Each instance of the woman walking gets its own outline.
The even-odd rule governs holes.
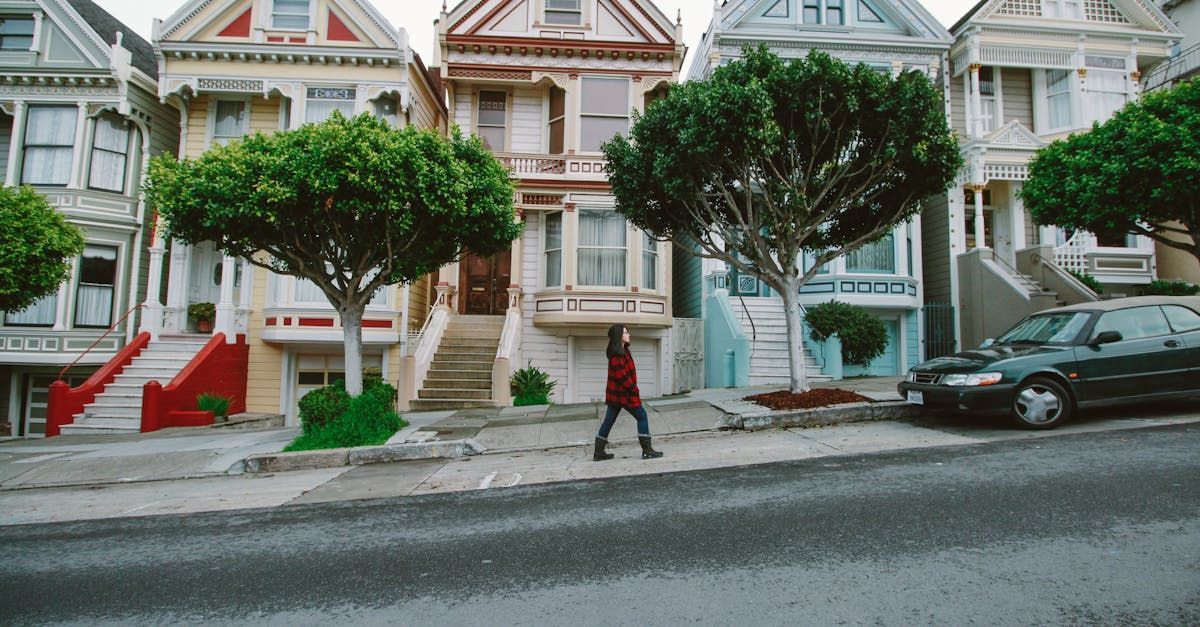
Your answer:
[[[660,458],[664,454],[652,448],[647,414],[640,399],[635,365],[629,350],[630,336],[628,330],[622,325],[618,324],[610,327],[608,334],[609,341],[606,352],[609,361],[606,394],[606,415],[595,440],[594,461],[600,461],[613,458],[613,454],[605,452],[608,436],[622,408],[627,411],[637,420],[637,430],[643,459]]]

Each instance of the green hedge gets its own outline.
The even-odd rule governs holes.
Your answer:
[[[363,395],[351,397],[347,394],[341,381],[308,393],[300,401],[302,435],[284,448],[286,452],[376,445],[384,443],[407,424],[395,410],[396,389],[387,383],[377,380],[366,380]]]
[[[1200,293],[1200,285],[1193,285],[1182,281],[1172,280],[1155,280],[1143,288],[1143,295],[1180,296],[1190,296]]]
[[[550,395],[557,382],[549,379],[549,374],[533,366],[527,361],[527,366],[514,372],[510,379],[510,389],[513,396],[513,406],[545,405],[550,403]]]
[[[883,322],[862,307],[834,301],[807,307],[805,319],[810,329],[810,335],[815,341],[822,342],[835,334],[839,337],[842,343],[842,354],[844,363],[853,365],[866,366],[884,353],[888,344],[887,330]]]

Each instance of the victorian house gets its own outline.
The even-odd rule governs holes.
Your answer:
[[[0,433],[40,438],[45,432],[49,387],[56,378],[81,383],[134,339],[142,315],[135,308],[145,293],[149,260],[146,252],[154,217],[139,199],[139,186],[150,156],[176,152],[179,140],[179,114],[172,103],[161,103],[157,95],[158,68],[151,45],[89,0],[9,0],[0,4],[0,168],[6,186],[31,185],[83,232],[86,243],[83,253],[71,262],[71,277],[58,290],[23,311],[3,314],[0,337]]]
[[[911,70],[925,74],[939,89],[944,89],[947,69],[944,58],[953,41],[947,30],[915,0],[731,0],[715,2],[713,19],[700,44],[689,79],[705,79],[719,66],[741,57],[742,47],[764,45],[784,59],[808,56],[810,51],[821,51],[850,64],[865,64],[888,76]],[[884,354],[865,367],[842,367],[834,350],[807,342],[807,366],[810,377],[835,377],[857,375],[899,375],[923,358],[921,217],[900,225],[882,239],[834,261],[801,289],[801,302],[805,307],[833,300],[864,306],[884,322],[890,340]],[[753,276],[741,274],[723,262],[701,261],[685,251],[676,250],[675,315],[705,318],[706,355],[733,355],[732,365],[721,359],[706,360],[708,386],[783,383],[790,379],[782,299]]]
[[[938,330],[945,338],[955,335],[960,347],[970,347],[998,333],[1029,313],[1061,303],[1084,302],[1098,297],[1072,273],[1091,275],[1103,284],[1105,296],[1132,295],[1156,276],[1156,254],[1152,240],[1134,235],[1102,239],[1093,234],[1036,225],[1023,206],[1020,193],[1033,152],[1053,140],[1089,129],[1138,96],[1145,71],[1166,57],[1181,33],[1154,4],[1137,0],[985,0],[951,28],[955,38],[948,70],[951,116],[967,165],[958,184],[942,202],[932,203],[923,214],[926,301],[955,308],[956,324]],[[953,344],[945,342],[943,351],[929,356],[952,352]]]
[[[440,270],[436,285],[437,303],[400,391],[422,407],[448,406],[447,401],[465,396],[452,387],[471,379],[488,382],[476,397],[488,403],[503,403],[508,395],[508,372],[531,363],[555,378],[554,401],[571,402],[603,398],[607,361],[604,353],[608,325],[623,324],[629,328],[643,396],[658,396],[672,389],[671,259],[669,246],[640,233],[615,212],[600,145],[631,127],[632,116],[677,81],[684,56],[680,26],[647,0],[467,0],[442,14],[437,27],[441,74],[454,124],[478,136],[510,169],[517,188],[515,205],[525,230],[509,251],[490,257],[469,256]],[[471,351],[479,353],[477,365],[467,365]],[[478,339],[464,338],[470,327]]]

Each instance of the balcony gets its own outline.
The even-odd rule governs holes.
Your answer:
[[[599,156],[587,157],[572,155],[553,156],[537,154],[497,153],[494,155],[510,170],[512,178],[524,181],[564,182],[569,181],[607,182],[605,158]]]
[[[1055,263],[1061,267],[1082,274],[1087,274],[1106,284],[1149,284],[1154,278],[1154,251],[1150,249],[1100,246],[1095,235],[1079,230],[1066,243],[1055,248]]]

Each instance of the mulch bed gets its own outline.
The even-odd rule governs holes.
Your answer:
[[[851,391],[840,389],[832,388],[830,389],[813,389],[807,392],[796,394],[786,391],[782,391],[749,396],[742,399],[776,410],[807,409],[847,403],[872,402],[871,399]]]

